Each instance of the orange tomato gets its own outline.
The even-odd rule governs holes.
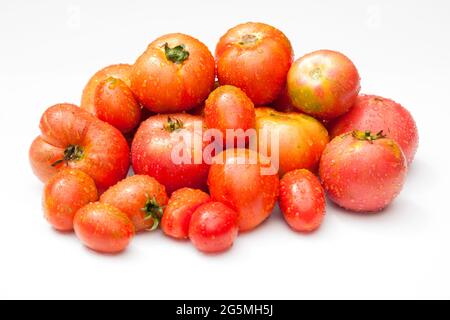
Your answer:
[[[185,111],[200,105],[207,97],[213,88],[215,77],[214,57],[203,43],[193,37],[178,33],[162,36],[151,43],[146,50],[136,61],[131,72],[131,87],[135,95],[142,104],[151,111],[161,113],[167,113]]]
[[[248,22],[243,24],[238,25],[228,30],[226,34],[222,36],[216,48],[216,58],[218,79],[221,85],[227,84],[236,86],[242,89],[256,105],[268,104],[275,100],[285,86],[287,74],[293,60],[293,51],[289,40],[281,31],[269,25],[261,23]]]

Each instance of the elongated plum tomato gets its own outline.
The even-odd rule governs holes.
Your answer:
[[[325,209],[325,196],[324,191],[317,177],[309,171],[305,169],[299,169],[286,173],[280,181],[280,195],[279,200],[280,208],[286,221],[293,230],[304,232],[309,232],[318,228],[321,224],[324,217]]]
[[[98,197],[96,186],[92,178],[80,170],[74,169],[65,169],[57,173],[48,180],[45,186],[43,196],[43,204],[44,214],[49,223],[57,230],[66,231],[73,230],[73,221],[76,211],[90,202],[97,201]]]
[[[111,65],[104,68],[95,73],[90,79],[83,90],[80,107],[85,110],[92,114],[97,115],[97,108],[95,102],[95,97],[97,88],[99,84],[109,78],[113,78],[118,79],[124,82],[126,86],[130,87],[131,83],[130,81],[131,65],[127,64],[117,64],[115,65]]]
[[[323,119],[331,119],[343,114],[349,110],[355,102],[360,89],[360,79],[358,71],[352,61],[347,57],[341,53],[335,51],[325,50],[320,50],[308,54],[295,61],[288,73],[287,83],[288,93],[293,105],[301,111],[310,115]]]
[[[363,131],[368,130],[375,132],[383,131],[388,137],[396,141],[402,149],[407,159],[409,164],[413,161],[418,145],[418,132],[416,124],[412,116],[407,109],[392,100],[373,95],[359,95],[355,104],[349,112],[333,121],[331,127],[330,134],[334,137],[353,130],[359,130]]]
[[[202,117],[185,114],[168,114],[152,116],[143,122],[136,133],[132,143],[132,163],[135,174],[146,174],[152,176],[165,186],[168,194],[183,187],[206,189],[206,182],[209,166],[203,159],[203,149],[208,145],[208,141],[203,141],[203,132],[204,126]]]
[[[78,210],[74,218],[74,229],[77,236],[85,246],[93,250],[104,253],[117,253],[123,251],[128,245],[135,233],[134,225],[127,215],[118,209],[108,204],[98,202],[94,202],[87,205]]]
[[[81,170],[93,178],[100,193],[126,176],[129,168],[129,147],[123,135],[115,128],[108,124],[99,120],[84,110],[70,104],[57,104],[47,109],[44,113],[40,122],[41,135],[34,140],[29,151],[30,164],[36,176],[45,182],[58,171],[67,167]]]
[[[374,134],[369,131],[353,131],[336,137],[327,145],[321,158],[319,171],[321,180],[325,190],[332,201],[346,209],[358,212],[373,212],[381,210],[391,203],[394,198],[400,193],[406,176],[407,168],[407,161],[399,145],[394,141],[385,137],[382,132]]]
[[[207,97],[213,88],[215,77],[214,57],[203,43],[193,37],[178,33],[162,36],[151,43],[146,50],[136,61],[131,72],[131,86],[134,93],[143,106],[154,112],[163,113],[169,113],[185,111],[200,105]]]
[[[99,83],[95,93],[95,98],[96,116],[100,119],[110,124],[118,129],[123,133],[129,133],[140,123],[141,117],[141,107],[135,98],[130,88],[122,80],[111,77]]]
[[[210,201],[210,196],[201,190],[188,188],[182,188],[173,192],[166,207],[165,207],[163,216],[161,222],[161,228],[166,235],[179,239],[184,239],[188,238],[189,232],[189,226],[192,214],[201,205]]]
[[[255,128],[255,109],[253,103],[243,91],[236,87],[228,85],[224,85],[214,90],[209,96],[205,103],[204,113],[205,117],[205,122],[207,127],[217,129],[221,132],[224,139],[224,146],[227,142],[227,129],[232,129],[234,133],[228,142],[229,145],[236,147],[238,142],[243,144],[239,147],[245,147],[245,132],[246,130]]]
[[[136,232],[144,230],[153,230],[157,228],[162,216],[164,207],[168,201],[168,197],[165,191],[165,187],[152,177],[145,175],[135,175],[126,178],[108,189],[100,198],[100,202],[109,204],[117,208],[126,214],[134,224]]]
[[[286,77],[293,60],[293,51],[289,40],[281,31],[269,25],[261,23],[247,22],[249,23],[240,24],[228,30],[226,34],[222,36],[216,47],[216,58],[218,79],[221,85],[233,85],[242,89],[256,105],[261,105],[270,103],[275,100],[285,86],[286,81]]]
[[[239,216],[239,231],[245,231],[253,229],[263,222],[271,213],[278,197],[279,185],[279,178],[277,172],[277,168],[273,169],[270,160],[262,156],[253,150],[237,148],[239,149],[227,149],[213,158],[213,162],[210,169],[208,179],[208,184],[211,196],[213,200],[222,202],[238,212]]]
[[[266,142],[267,144],[260,143],[260,153],[279,161],[279,171],[280,175],[292,170],[304,168],[311,170],[317,169],[321,155],[327,143],[329,142],[328,133],[324,126],[317,120],[307,115],[295,112],[283,113],[267,107],[256,108],[256,127],[260,142]],[[262,149],[263,145],[268,149]]]
[[[209,253],[221,252],[231,247],[238,233],[238,214],[233,210],[222,203],[218,202],[209,202],[198,207],[192,215],[189,228],[189,237],[191,241],[198,250]]]

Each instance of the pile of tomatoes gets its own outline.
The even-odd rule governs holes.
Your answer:
[[[373,95],[360,95],[360,78],[356,67],[348,57],[336,51],[320,50],[307,54],[295,61],[291,43],[281,31],[267,24],[250,22],[233,27],[222,36],[216,47],[215,58],[201,41],[185,34],[168,34],[154,40],[133,65],[123,64],[109,66],[97,72],[88,82],[82,93],[81,107],[66,103],[54,105],[45,111],[40,121],[40,134],[31,145],[29,155],[33,172],[44,182],[43,207],[46,218],[55,229],[63,231],[74,230],[78,238],[88,247],[99,252],[114,253],[124,250],[137,232],[161,228],[165,235],[178,239],[190,239],[196,248],[204,252],[219,252],[230,248],[239,233],[254,229],[269,217],[277,201],[288,225],[295,231],[309,232],[319,228],[325,213],[325,196],[345,209],[358,212],[374,212],[382,210],[400,193],[418,144],[417,128],[411,114],[399,104],[389,99]],[[227,140],[224,152],[211,153],[210,162],[202,157],[208,145],[207,138],[197,137],[196,124],[205,129],[213,129],[225,138],[227,130],[254,130],[258,135],[264,132],[277,132],[277,145],[269,143],[265,155],[243,144]],[[197,142],[187,156],[191,161],[178,163],[173,162],[173,152],[181,131]],[[275,151],[277,164],[275,172],[263,171],[273,165]],[[131,164],[133,175],[128,175]]]

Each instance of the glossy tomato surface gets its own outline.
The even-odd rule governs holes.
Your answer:
[[[416,124],[410,112],[399,104],[389,99],[373,95],[360,95],[357,99],[355,104],[349,112],[335,120],[331,126],[330,134],[334,137],[353,130],[359,130],[363,131],[368,130],[375,132],[383,131],[386,136],[396,141],[402,149],[409,163],[413,161],[418,145],[419,136]]]
[[[73,169],[65,169],[57,173],[49,179],[44,188],[43,197],[43,206],[44,214],[49,223],[57,230],[66,231],[73,230],[73,221],[76,211],[91,202],[97,201],[98,197],[97,191],[94,180],[81,170]]]
[[[95,98],[96,116],[100,119],[110,124],[118,129],[123,133],[129,133],[141,122],[141,106],[136,100],[131,90],[124,81],[113,77],[110,77],[98,84],[95,94]]]
[[[349,110],[355,102],[360,89],[360,79],[358,71],[352,61],[347,57],[341,53],[329,50],[320,50],[308,54],[295,61],[288,73],[287,84],[288,94],[293,105],[301,111],[310,115],[323,119],[331,119],[343,114]]]
[[[126,214],[134,224],[136,232],[151,229],[156,229],[162,216],[164,208],[168,201],[168,197],[164,186],[155,179],[146,175],[135,175],[126,178],[108,189],[100,198],[100,202],[109,204],[117,208]]]
[[[209,169],[209,165],[203,161],[203,149],[208,143],[203,140],[203,132],[204,126],[202,117],[186,114],[153,115],[142,123],[135,135],[132,144],[132,163],[135,173],[140,174],[146,174],[152,176],[166,187],[166,191],[170,194],[174,191],[183,187],[187,187],[201,189],[206,189],[206,181]]]
[[[280,181],[280,195],[279,200],[280,208],[286,221],[293,230],[304,232],[309,232],[315,230],[321,225],[325,212],[325,193],[317,177],[312,173],[305,169],[299,169],[286,173]]]
[[[307,115],[295,112],[285,113],[276,111],[273,109],[265,107],[258,107],[256,110],[256,128],[258,133],[260,144],[260,152],[268,156],[272,157],[279,162],[279,169],[280,175],[292,170],[304,168],[312,170],[316,170],[322,153],[327,143],[329,142],[328,133],[324,126],[316,119]]]
[[[203,103],[213,88],[215,79],[215,73],[214,58],[207,47],[201,41],[184,34],[176,33],[162,36],[151,43],[143,54],[138,58],[133,67],[131,75],[131,86],[134,93],[140,102],[151,111],[161,113],[173,113],[191,109]]]
[[[191,241],[198,250],[209,253],[221,252],[231,247],[238,233],[238,215],[236,211],[219,202],[209,202],[198,207],[192,215],[189,230],[189,237]]]
[[[278,197],[279,185],[279,178],[276,170],[269,170],[271,164],[269,159],[263,159],[257,152],[247,149],[228,149],[215,157],[210,169],[208,179],[208,184],[211,196],[213,200],[222,202],[238,212],[239,216],[239,227],[240,231],[245,231],[253,229],[263,222],[271,213]]]
[[[369,212],[380,211],[392,202],[402,189],[407,174],[407,161],[399,145],[391,139],[385,138],[382,133],[377,133],[354,131],[336,137],[327,145],[321,159],[319,171],[322,183],[330,199],[343,208],[358,212]]]
[[[91,113],[95,115],[97,114],[97,108],[95,102],[95,96],[98,85],[109,78],[113,78],[118,79],[122,81],[129,87],[131,83],[130,81],[131,65],[127,64],[116,64],[105,67],[97,72],[91,77],[83,90],[80,107]]]
[[[204,113],[206,126],[210,128],[218,129],[222,134],[224,142],[224,148],[227,144],[232,147],[236,147],[238,142],[243,142],[241,147],[245,147],[245,132],[246,130],[255,128],[255,110],[253,102],[250,99],[243,91],[236,87],[228,85],[224,85],[214,90],[209,96],[205,103]],[[227,140],[227,128],[230,139]]]
[[[34,140],[29,151],[29,157],[33,171],[44,183],[58,171],[65,168],[79,169],[93,178],[100,193],[126,176],[129,168],[129,147],[123,135],[115,128],[106,123],[99,120],[89,113],[72,104],[58,104],[47,109],[42,116],[40,123],[41,135]]]
[[[188,238],[190,221],[193,213],[200,205],[210,201],[210,196],[202,190],[187,188],[182,188],[173,192],[166,207],[165,207],[163,216],[161,222],[161,228],[166,235],[179,239],[184,239]]]
[[[216,47],[216,58],[218,79],[221,85],[233,85],[242,89],[256,105],[268,104],[275,100],[285,86],[286,81],[286,77],[293,60],[293,51],[289,40],[281,31],[269,25],[263,23],[247,22],[249,23],[240,24],[228,30],[226,34],[222,36]]]
[[[122,251],[126,248],[133,237],[135,232],[133,224],[126,214],[114,207],[110,205],[98,202],[94,202],[87,205],[78,210],[74,219],[74,229],[77,236],[85,246],[93,250],[104,253],[117,253]]]

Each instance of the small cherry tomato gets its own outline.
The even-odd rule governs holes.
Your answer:
[[[74,218],[74,229],[77,236],[85,246],[93,250],[104,253],[116,253],[124,250],[134,236],[135,232],[134,225],[127,215],[118,209],[108,204],[98,202],[94,202],[87,205],[78,210]]]
[[[168,197],[165,190],[165,187],[152,177],[145,175],[135,175],[126,178],[108,189],[100,198],[100,202],[109,204],[117,208],[126,214],[134,224],[136,232],[149,229],[153,230],[158,227],[164,208],[168,201]]]
[[[192,215],[189,228],[189,237],[191,241],[198,250],[208,253],[211,253],[224,251],[231,247],[238,233],[238,214],[233,210],[222,203],[218,202],[209,202],[198,207]]]
[[[94,180],[85,173],[80,170],[74,169],[65,169],[57,173],[48,180],[44,188],[43,199],[43,204],[44,214],[46,218],[53,227],[58,230],[65,231],[73,230],[73,220],[77,210],[91,202],[97,201],[98,197],[97,191]]]
[[[317,177],[309,171],[305,169],[299,169],[286,173],[280,181],[280,196],[279,200],[280,208],[286,221],[293,230],[300,231],[309,232],[317,229],[320,225],[323,219],[325,211],[325,196],[324,191]]]
[[[165,207],[163,216],[161,222],[161,228],[166,235],[179,239],[184,239],[188,238],[189,232],[189,226],[192,214],[201,205],[210,201],[210,196],[201,190],[188,188],[183,188],[173,192],[166,207]]]

